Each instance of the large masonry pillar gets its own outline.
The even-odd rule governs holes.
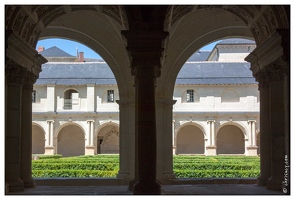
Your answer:
[[[271,155],[270,134],[270,122],[269,91],[269,87],[268,83],[266,79],[266,74],[265,72],[261,72],[256,75],[256,79],[259,81],[260,101],[260,176],[257,181],[257,184],[261,186],[265,186],[268,179],[271,175],[271,167],[270,169],[271,161]]]
[[[276,190],[282,190],[282,183],[284,178],[285,166],[285,134],[284,130],[285,126],[284,100],[284,77],[285,67],[279,63],[275,63],[266,67],[267,77],[269,81],[269,89],[270,111],[270,119],[271,153],[271,178],[267,181],[266,185],[267,189]]]
[[[25,188],[26,187],[35,187],[35,182],[32,177],[32,164],[31,160],[32,156],[32,97],[33,85],[35,82],[37,77],[32,73],[31,72],[27,72],[25,76],[25,79],[24,84],[22,88],[22,108],[21,135],[21,151],[20,170],[21,179],[23,180]]]
[[[23,191],[25,187],[34,187],[34,182],[31,176],[32,130],[32,87],[41,70],[41,65],[47,61],[43,56],[39,55],[37,51],[33,48],[25,41],[11,31],[6,31],[5,40],[5,89],[5,184],[7,192],[19,191]]]
[[[129,182],[134,178],[135,174],[134,167],[135,169],[135,125],[134,127],[135,119],[135,107],[134,100],[119,100],[115,101],[119,104],[120,130],[120,146],[119,144],[120,152],[120,166],[117,178],[123,178],[125,182]],[[133,189],[133,184],[132,187]]]
[[[23,78],[25,74],[25,69],[15,64],[10,64],[6,63],[5,70],[5,89],[6,93],[5,106],[5,165],[5,183],[8,184],[8,191],[24,191],[24,184],[20,177],[20,146],[21,134],[22,106],[21,102],[22,94],[22,84]]]
[[[156,104],[157,127],[157,180],[161,182],[161,184],[165,184],[170,182],[170,180],[175,178],[173,171],[173,144],[174,136],[172,128],[172,123],[171,123],[173,115],[172,111],[173,107],[177,100],[167,99],[157,99]]]
[[[290,54],[290,35],[289,30],[278,30],[271,35],[271,36],[256,47],[257,48],[244,59],[251,63],[251,69],[255,78],[259,81],[259,86],[261,94],[260,127],[261,131],[260,134],[261,148],[260,152],[261,158],[261,175],[258,180],[258,185],[266,185],[266,189],[277,190],[288,189],[284,182],[289,175],[286,175],[286,155],[288,158],[288,142],[286,139],[290,134],[288,117],[290,112],[289,108],[289,99],[285,99],[289,97],[289,86],[287,82],[290,65],[289,66]]]
[[[156,84],[156,78],[160,76],[161,60],[161,55],[163,50],[162,45],[162,40],[167,36],[167,32],[160,31],[132,30],[122,31],[123,36],[127,39],[127,49],[130,53],[131,58],[131,72],[135,79],[135,87],[136,113],[135,126],[137,129],[137,167],[138,182],[134,184],[133,193],[136,194],[161,194],[161,187],[157,180],[157,143],[156,120],[155,90]]]

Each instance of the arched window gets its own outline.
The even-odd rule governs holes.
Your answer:
[[[199,96],[197,92],[195,90],[191,89],[188,89],[183,93],[182,98],[182,103],[190,103],[199,102]]]
[[[108,90],[107,93],[107,102],[109,103],[113,103],[114,101],[114,90]]]
[[[71,110],[73,106],[74,105],[78,105],[79,103],[79,93],[75,90],[73,89],[69,89],[71,90],[67,90],[64,94],[64,110]]]
[[[221,100],[222,103],[229,103],[238,102],[240,101],[239,96],[239,95],[236,91],[231,89],[228,89],[226,90],[222,93]]]

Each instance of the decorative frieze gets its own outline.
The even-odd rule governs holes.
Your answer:
[[[21,38],[17,35],[13,33],[11,33],[7,39],[6,58],[7,61],[8,59],[12,60],[20,66],[33,73],[34,73],[34,75],[38,77],[40,72],[41,72],[41,65],[48,61],[34,49],[26,42]]]

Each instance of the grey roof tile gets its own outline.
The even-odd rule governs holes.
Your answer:
[[[231,38],[229,39],[225,39],[218,43],[217,44],[217,45],[224,44],[254,44],[254,45],[256,44],[254,40],[245,39],[235,38]]]
[[[186,63],[182,68],[179,73],[175,84],[257,84],[254,78],[250,69],[250,63],[234,63],[212,62],[196,62],[194,63]]]
[[[199,51],[195,52],[187,61],[189,62],[194,61],[206,61],[211,52],[212,51]]]
[[[38,53],[45,57],[75,57],[67,53],[59,48],[55,46],[54,46],[52,47],[51,47],[43,51],[42,51]]]
[[[251,72],[249,63],[233,63],[211,62],[191,62],[185,64],[180,71],[177,77],[176,84],[257,84]],[[54,84],[61,85],[83,85],[92,83],[99,84],[117,84],[114,75],[108,65],[105,63],[99,62],[101,63],[49,63],[42,65],[42,70],[35,84],[38,85]]]

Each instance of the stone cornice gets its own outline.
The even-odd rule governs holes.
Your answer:
[[[8,37],[6,42],[7,44],[5,45],[7,45],[5,50],[6,56],[24,68],[31,72],[36,76],[39,77],[39,73],[41,72],[41,65],[47,62],[47,60],[34,49],[26,42],[17,35],[13,33],[11,33]]]
[[[279,33],[276,32],[273,34],[267,39],[262,43],[255,48],[245,59],[246,61],[251,63],[251,69],[254,75],[264,68],[264,67],[269,65],[275,61],[279,58],[283,56],[283,49],[281,45],[282,39]]]

